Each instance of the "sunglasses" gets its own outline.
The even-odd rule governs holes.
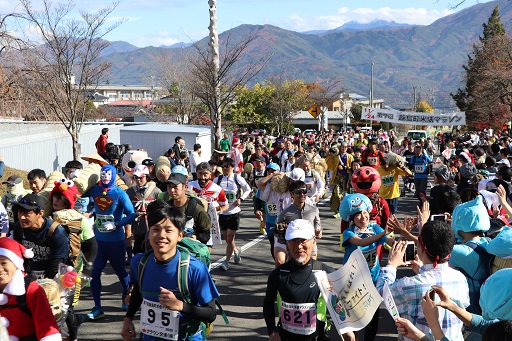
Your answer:
[[[37,209],[41,209],[41,208],[37,202],[33,200],[21,199],[18,202],[18,204],[30,206],[36,207]]]
[[[292,239],[287,242],[289,242],[293,243],[297,245],[304,245],[309,242],[309,241],[313,239],[314,238],[309,238],[311,239]]]
[[[303,188],[299,189],[297,189],[293,191],[294,194],[301,195],[301,194],[305,195],[307,193],[307,189]]]

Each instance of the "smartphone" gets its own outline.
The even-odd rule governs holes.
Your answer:
[[[404,256],[404,263],[406,264],[410,264],[410,261],[415,259],[416,251],[416,247],[415,242],[411,241],[408,241],[407,244],[406,250]]]
[[[434,301],[436,292],[434,291],[436,290],[430,289],[427,293],[432,301]]]
[[[433,221],[446,221],[446,215],[444,214],[439,214],[435,215],[431,215],[431,216],[430,220]]]

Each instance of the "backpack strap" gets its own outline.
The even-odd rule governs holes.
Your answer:
[[[187,252],[180,252],[180,257],[178,271],[178,285],[180,293],[184,301],[190,304],[192,304],[190,293],[188,285],[188,274],[190,262],[190,254]]]
[[[222,181],[223,175],[222,174],[218,176],[217,179],[216,184],[219,185],[220,185],[221,181]]]
[[[142,294],[143,293],[142,288],[142,280],[145,267],[150,257],[153,253],[153,250],[148,250],[150,251],[145,252],[143,256],[142,256],[138,265],[138,269],[137,274],[138,272],[138,278],[139,290]]]
[[[60,225],[59,222],[55,221],[54,220],[50,227],[48,232],[47,237],[51,237],[58,226]]]
[[[197,199],[194,197],[189,197],[185,214],[187,220],[192,219],[196,210],[198,203],[198,199]]]

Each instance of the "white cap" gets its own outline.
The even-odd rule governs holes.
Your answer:
[[[286,240],[301,239],[312,239],[315,235],[315,231],[313,225],[307,220],[301,219],[298,219],[291,221],[287,228],[285,238]]]
[[[143,176],[141,175],[149,175],[149,170],[147,166],[143,165],[139,165],[135,167],[133,175],[138,177],[139,178]]]
[[[305,179],[305,173],[303,169],[299,168],[294,168],[291,172],[289,176],[293,181],[304,181]]]

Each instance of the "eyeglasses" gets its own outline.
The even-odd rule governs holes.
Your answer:
[[[293,191],[294,194],[301,195],[301,194],[305,195],[307,193],[307,189],[303,188],[299,189],[297,189]]]
[[[295,239],[287,240],[290,242],[296,245],[304,245],[306,244],[314,238],[309,238],[311,239]]]

